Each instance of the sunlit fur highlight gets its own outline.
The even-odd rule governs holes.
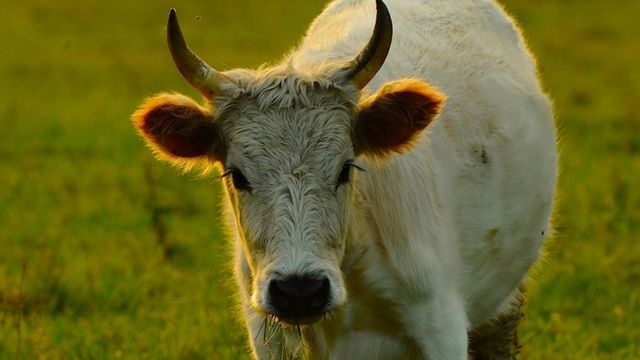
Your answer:
[[[443,105],[446,97],[434,87],[418,79],[406,79],[387,83],[373,95],[362,100],[359,104],[359,112],[353,135],[353,142],[356,153],[382,158],[394,152],[401,153],[411,148],[414,141],[419,138],[421,132],[435,119]]]
[[[222,138],[216,139],[212,139],[212,144],[209,152],[201,156],[191,157],[180,157],[173,155],[164,149],[157,139],[145,130],[145,124],[157,109],[167,108],[168,109],[182,109],[181,120],[185,122],[194,121],[207,121],[213,123],[213,116],[209,107],[200,105],[190,98],[184,95],[176,93],[161,93],[146,99],[132,116],[134,126],[156,157],[160,160],[166,161],[181,169],[185,172],[197,168],[204,174],[209,172],[223,155],[222,150],[225,147],[223,143],[213,144],[214,141],[222,142]]]

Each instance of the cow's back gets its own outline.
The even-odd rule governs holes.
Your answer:
[[[422,78],[440,88],[448,98],[442,114],[412,151],[380,164],[369,164],[367,173],[360,177],[358,185],[368,212],[377,224],[388,246],[407,247],[406,241],[425,241],[441,258],[433,261],[448,261],[462,291],[467,295],[469,321],[475,325],[487,321],[521,281],[527,270],[537,257],[544,236],[549,233],[548,224],[551,211],[556,172],[555,132],[549,101],[542,92],[536,74],[535,64],[514,24],[494,2],[477,0],[386,0],[394,25],[393,43],[385,64],[369,85],[373,91],[386,81],[409,77]],[[333,2],[314,23],[293,60],[299,67],[325,59],[351,59],[369,38],[375,16],[375,5],[373,0],[345,0]]]

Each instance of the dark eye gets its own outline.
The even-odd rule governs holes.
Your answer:
[[[340,186],[348,182],[349,182],[350,178],[351,168],[355,168],[359,170],[363,170],[363,169],[354,163],[353,160],[349,160],[347,161],[346,161],[342,168],[337,180],[336,185],[336,189]]]
[[[343,166],[337,180],[336,188],[348,182],[350,178],[350,173],[352,165],[351,161],[347,161]]]
[[[235,168],[230,168],[221,176],[224,177],[231,176],[231,178],[235,188],[240,191],[244,191],[251,192],[252,188],[248,181],[239,169]]]

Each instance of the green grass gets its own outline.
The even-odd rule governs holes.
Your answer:
[[[243,327],[232,309],[233,279],[228,267],[228,255],[218,215],[220,190],[217,179],[182,175],[165,164],[154,161],[132,129],[128,117],[144,97],[162,90],[175,90],[197,96],[175,70],[165,47],[163,30],[168,8],[176,5],[189,43],[215,67],[253,66],[280,58],[302,35],[307,25],[320,10],[325,1],[187,1],[176,4],[167,1],[103,2],[31,0],[1,7],[0,39],[0,358],[238,359],[246,353]],[[617,0],[509,0],[504,5],[519,19],[538,58],[545,85],[555,100],[562,150],[556,237],[547,247],[547,255],[533,275],[521,335],[525,359],[640,359],[640,149],[640,37],[636,28],[640,3]]]

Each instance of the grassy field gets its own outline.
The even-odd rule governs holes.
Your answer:
[[[308,23],[321,9],[325,1],[179,1],[68,1],[33,0],[2,5],[0,9],[0,305],[0,359],[25,358],[236,359],[245,357],[244,331],[231,310],[233,289],[226,247],[219,220],[219,180],[184,176],[152,158],[130,126],[129,115],[144,97],[161,90],[174,90],[197,96],[176,71],[166,49],[163,32],[168,8],[176,5],[191,46],[212,65],[222,69],[276,60],[298,40]],[[640,37],[637,24],[640,2],[617,0],[508,0],[504,5],[519,19],[538,58],[545,85],[555,100],[562,151],[556,238],[547,245],[547,257],[533,273],[521,335],[524,359],[640,359],[640,82]]]

